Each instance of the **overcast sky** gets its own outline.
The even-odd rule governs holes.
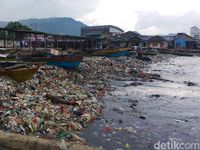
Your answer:
[[[90,25],[105,25],[110,24],[115,25],[125,30],[137,31],[143,34],[164,34],[171,33],[184,32],[189,33],[191,27],[195,25],[200,26],[200,0],[0,0],[0,20],[5,21],[17,20],[22,19],[32,18],[53,17],[71,17],[84,23]]]

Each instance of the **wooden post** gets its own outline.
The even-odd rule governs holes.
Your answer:
[[[73,48],[74,50],[75,48],[75,41],[74,39]]]
[[[13,46],[13,50],[15,50],[14,39],[14,32],[12,32],[12,38]]]
[[[29,39],[30,37],[29,42],[29,47],[32,53],[32,41],[31,36],[32,34],[30,32],[30,36]]]
[[[93,49],[95,44],[95,42],[92,38],[92,44],[91,48]]]
[[[66,44],[65,42],[66,46],[66,51],[68,48],[68,38],[66,38]]]
[[[61,55],[63,55],[63,51],[66,50],[65,47],[65,41],[64,36],[62,36],[62,40],[63,40],[61,51]]]
[[[34,46],[34,52],[36,52],[37,46],[37,37],[35,32],[34,34],[35,39]]]
[[[22,32],[20,35],[20,50],[22,51],[23,46],[22,39]]]
[[[86,49],[88,49],[88,38],[86,41]]]
[[[78,44],[77,49],[80,50],[81,40],[82,39],[78,39]]]
[[[5,30],[3,30],[4,38],[4,49],[6,47],[6,43],[5,38],[6,40],[6,35]]]
[[[82,50],[82,39],[80,39],[80,42],[79,49]]]
[[[47,37],[45,33],[44,36],[44,51],[47,52]]]
[[[56,36],[56,49],[58,49],[58,40]]]

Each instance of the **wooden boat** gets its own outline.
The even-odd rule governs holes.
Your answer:
[[[56,66],[66,68],[77,68],[80,64],[83,58],[83,56],[78,56],[74,55],[68,56],[63,55],[65,56],[53,56],[49,58],[46,59],[47,63],[47,64]]]
[[[23,56],[24,57],[20,60],[32,62],[45,62],[49,65],[52,65],[65,68],[77,68],[80,64],[83,58],[83,56],[69,55],[56,56],[51,54],[45,54],[47,55],[41,54],[35,54],[31,55]]]
[[[22,82],[23,82],[32,78],[32,76],[36,73],[40,66],[41,65],[33,65],[29,66],[20,64],[21,65],[16,65],[9,67],[5,68],[1,68],[0,71],[0,76],[6,76],[19,83]]]
[[[100,50],[94,53],[94,55],[99,56],[113,57],[117,57],[124,56],[128,55],[129,49],[130,48],[122,48],[118,49],[110,49]]]
[[[0,61],[15,61],[16,59],[16,55],[12,53],[1,54],[0,52]]]
[[[17,60],[27,62],[46,62],[46,58],[51,56],[49,56],[50,54],[45,52],[44,53],[40,53],[26,54],[21,54],[19,55]]]
[[[17,64],[17,62],[15,61],[0,61],[0,68],[4,68],[13,66]]]

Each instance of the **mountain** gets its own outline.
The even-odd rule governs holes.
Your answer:
[[[48,33],[59,34],[64,34],[71,35],[80,36],[81,28],[82,26],[86,26],[86,25],[79,21],[74,20],[73,18],[63,17],[57,17],[55,18],[47,18],[35,19],[31,19],[19,20],[19,22],[23,24],[28,26],[34,30],[35,30]],[[5,22],[0,22],[0,27],[1,25],[5,25]]]
[[[80,36],[81,28],[82,26],[86,26],[86,25],[79,21],[77,21],[71,18],[63,17],[61,18],[50,18],[34,19],[20,20],[21,23],[28,26],[34,30],[50,33],[59,34],[64,34]]]

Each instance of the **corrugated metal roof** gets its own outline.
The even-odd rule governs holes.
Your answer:
[[[182,37],[186,39],[186,41],[197,41],[197,40],[190,36],[185,33],[178,33],[175,38],[176,39],[181,38]]]
[[[86,32],[85,36],[98,35],[100,35],[104,33],[101,31],[92,31],[87,33]]]
[[[153,36],[140,36],[143,41],[147,41]]]
[[[140,36],[140,34],[132,31],[127,31],[129,32],[126,32],[120,35],[121,37],[126,38],[136,37]]]
[[[174,40],[176,36],[162,36],[162,38],[169,42],[171,41],[175,41]]]
[[[96,28],[109,28],[110,27],[115,28],[121,31],[122,32],[123,32],[125,31],[120,28],[116,26],[112,25],[102,25],[100,26],[89,26],[81,27],[81,29],[85,29]]]

